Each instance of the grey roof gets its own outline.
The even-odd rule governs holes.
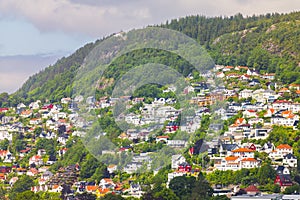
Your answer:
[[[239,146],[236,144],[223,144],[221,145],[224,150],[231,151],[237,148]]]

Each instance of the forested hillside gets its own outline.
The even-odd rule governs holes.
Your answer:
[[[269,14],[257,16],[244,17],[240,14],[229,17],[218,17],[210,18],[202,16],[190,16],[171,21],[160,26],[180,31],[195,39],[207,49],[217,64],[230,65],[247,65],[251,67],[268,72],[276,72],[277,78],[285,83],[300,82],[300,70],[299,66],[300,60],[300,11],[288,14]],[[34,99],[47,99],[55,101],[63,97],[70,96],[72,89],[72,82],[77,70],[80,66],[88,53],[101,41],[88,44],[78,50],[71,56],[58,60],[56,64],[47,68],[39,73],[29,78],[27,82],[14,94],[8,100],[11,105],[22,100],[27,102]],[[143,58],[143,60],[137,64],[147,63],[147,58],[151,58],[153,53],[157,55],[156,51],[137,51],[128,55],[127,59],[122,58],[113,65],[115,70],[118,63],[124,65],[133,66],[132,62],[128,64],[130,57]],[[168,57],[162,53],[161,56]]]
[[[173,20],[162,27],[169,28],[180,31],[195,39],[204,45],[214,59],[216,64],[231,65],[245,65],[256,68],[258,70],[263,70],[267,72],[276,72],[279,79],[285,83],[289,83],[297,81],[299,84],[300,70],[299,66],[300,62],[300,13],[297,12],[285,15],[275,14],[270,14],[258,16],[254,16],[245,18],[240,14],[227,18],[218,17],[214,18],[207,18],[203,16],[194,16]]]
[[[11,98],[12,103],[17,102],[20,98],[28,101],[32,99],[37,99],[42,98],[44,99],[49,97],[50,100],[54,99],[58,99],[65,96],[70,96],[72,89],[71,84],[78,68],[82,64],[84,59],[93,48],[99,41],[94,42],[96,43],[90,43],[79,49],[74,53],[68,57],[64,57],[60,59],[52,66],[50,66],[38,73],[30,77],[24,84],[13,96],[15,98]]]

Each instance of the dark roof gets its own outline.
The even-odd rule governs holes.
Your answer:
[[[186,167],[190,166],[190,164],[186,162],[181,163],[179,166]]]
[[[297,126],[299,122],[299,120],[295,120],[293,126]]]
[[[279,174],[277,175],[280,179],[280,182],[283,184],[292,184],[292,180],[290,174]]]
[[[95,181],[90,181],[92,182],[88,182],[87,181],[86,186],[94,186],[96,184]]]
[[[266,143],[268,148],[272,148],[273,147],[272,143],[268,142]]]
[[[293,154],[290,153],[286,155],[283,157],[286,159],[297,159]]]
[[[224,150],[231,151],[238,147],[238,145],[236,144],[223,144],[221,145]]]
[[[278,166],[276,170],[276,173],[279,174],[283,174],[284,168],[286,167],[282,166]]]
[[[139,189],[140,187],[140,185],[138,184],[132,183],[131,186],[133,188]]]

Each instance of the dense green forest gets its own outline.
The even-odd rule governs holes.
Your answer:
[[[300,83],[300,70],[299,65],[300,61],[300,47],[299,43],[300,39],[300,12],[295,12],[288,14],[269,14],[257,16],[244,17],[240,14],[228,17],[220,17],[190,16],[178,19],[174,19],[159,26],[162,27],[179,31],[195,39],[206,48],[214,60],[216,64],[231,65],[247,65],[265,72],[276,72],[277,78],[284,83],[296,82]],[[78,69],[84,61],[84,59],[95,46],[99,44],[102,40],[98,40],[79,49],[73,54],[59,60],[53,65],[30,77],[24,85],[14,95],[0,94],[2,106],[9,105],[13,105],[21,101],[28,102],[36,99],[56,101],[63,97],[70,96],[72,91],[72,83]],[[188,74],[192,69],[187,62],[173,55],[168,55],[166,52],[149,51],[137,51],[129,53],[116,61],[111,66],[111,70],[107,71],[107,77],[115,77],[122,72],[118,66],[121,65],[128,69],[134,65],[155,61],[163,64],[167,63],[173,65],[175,69],[181,69],[184,74]]]

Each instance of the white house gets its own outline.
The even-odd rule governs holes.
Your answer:
[[[247,110],[243,111],[243,116],[246,118],[254,118],[258,117],[258,115],[255,110]]]
[[[224,78],[225,76],[226,75],[222,72],[217,72],[216,75],[218,78]]]
[[[32,118],[34,119],[30,119],[29,124],[33,125],[37,125],[42,123],[42,119],[40,118]]]
[[[217,170],[225,171],[227,170],[231,170],[235,171],[240,169],[240,158],[235,156],[227,156],[229,157],[221,158],[221,160],[215,161],[214,168]]]
[[[172,169],[178,169],[179,165],[182,163],[186,162],[186,159],[180,154],[175,154],[177,155],[172,155],[172,163],[171,165]]]
[[[167,185],[165,186],[169,187],[169,184],[170,182],[173,178],[186,175],[187,172],[183,171],[173,171],[175,172],[168,173],[168,178]]]
[[[262,148],[262,152],[268,153],[268,154],[272,153],[275,149],[275,145],[273,143],[269,142],[268,142],[264,144]]]
[[[214,168],[215,166],[215,170],[222,170],[220,171],[232,170],[234,171],[239,170],[243,168],[247,168],[249,169],[258,167],[260,162],[258,161],[254,158],[244,158],[237,156],[230,156],[223,158],[215,163]]]
[[[241,168],[257,168],[259,165],[259,161],[258,161],[254,158],[245,158],[241,160]]]
[[[230,154],[237,157],[246,158],[254,158],[254,153],[255,151],[251,149],[247,148],[237,148],[239,149],[235,149],[230,152]]]
[[[186,146],[187,145],[187,141],[183,140],[168,140],[167,143],[167,145],[175,148],[182,148]]]
[[[9,139],[7,140],[12,141],[12,134],[11,134],[7,131],[0,131],[0,141],[1,141],[5,139]]]
[[[270,80],[274,80],[275,78],[275,73],[267,73],[260,76],[262,77],[262,78]]]
[[[276,116],[271,118],[271,125],[289,126],[291,127],[294,126],[295,122],[299,120],[299,116],[297,115],[291,114],[293,115],[290,115],[286,117],[280,116]]]
[[[277,159],[282,158],[286,155],[289,154],[293,154],[293,150],[291,146],[287,144],[280,144],[280,145],[276,147],[274,151],[272,151],[269,155],[269,157]]]
[[[110,174],[114,173],[117,169],[117,165],[112,164],[108,166],[107,169]]]
[[[256,139],[266,139],[268,137],[269,133],[272,130],[268,128],[258,128],[256,129],[252,129],[251,132],[251,138]]]
[[[104,178],[100,180],[99,185],[102,189],[107,189],[105,188],[111,189],[113,189],[117,186],[116,185],[113,181],[112,179],[108,178]]]
[[[265,112],[264,117],[272,117],[275,113],[275,109],[273,108],[269,108],[268,110],[267,108],[266,114]]]
[[[40,106],[41,102],[42,101],[38,100],[34,102],[31,102],[29,105],[30,110],[31,109],[35,109],[33,110],[38,109],[40,108]]]
[[[290,110],[294,113],[299,113],[300,111],[300,103],[292,103],[291,108],[290,106]]]
[[[266,102],[267,98],[266,100],[265,93],[264,94],[265,90],[263,89],[258,89],[254,91],[253,94],[252,98],[256,100],[258,102],[264,102],[262,103]]]
[[[290,153],[289,153],[284,156],[283,157],[283,165],[286,165],[290,167],[297,167],[297,157]]]
[[[61,101],[62,104],[68,104],[72,99],[68,97],[66,98],[62,98]]]
[[[289,110],[291,106],[292,103],[290,101],[284,100],[276,100],[276,101],[272,103],[273,108],[278,111],[279,110]]]
[[[37,166],[43,165],[43,161],[42,157],[38,155],[36,155],[32,156],[29,160],[29,165],[34,164]]]
[[[264,122],[265,121],[261,118],[257,117],[256,118],[252,118],[248,120],[248,123],[251,125],[260,123],[263,124]]]

